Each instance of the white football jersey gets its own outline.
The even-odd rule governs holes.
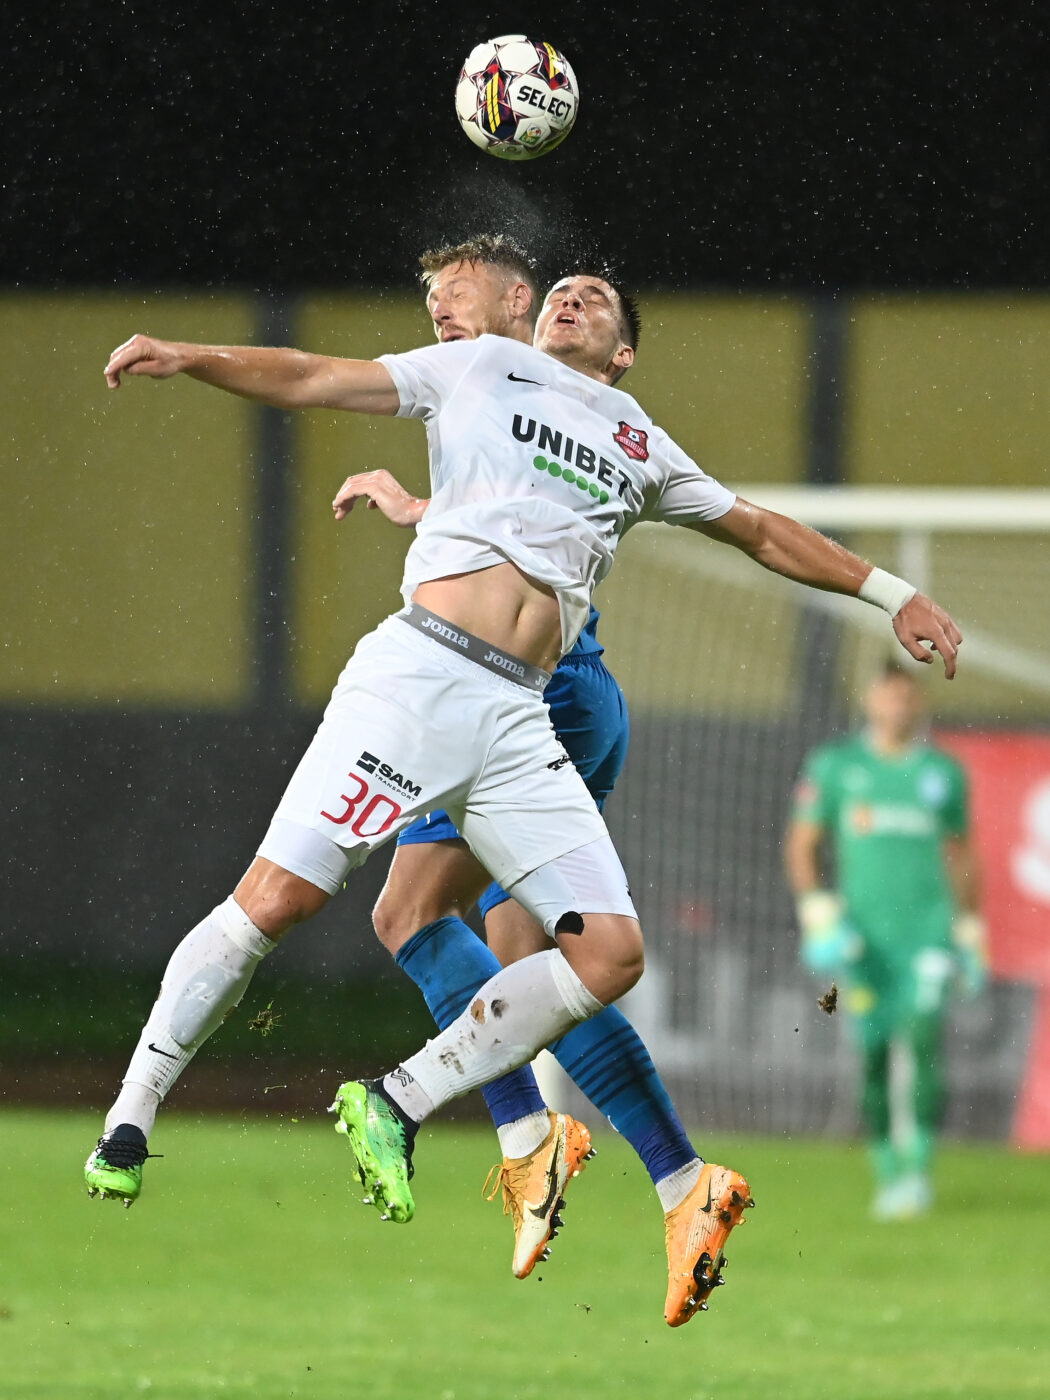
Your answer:
[[[432,497],[407,556],[402,592],[407,603],[420,583],[509,561],[530,577],[553,588],[559,600],[564,650],[570,649],[587,619],[592,591],[610,569],[619,538],[640,519],[682,524],[719,519],[734,505],[735,494],[702,471],[626,393],[591,378],[526,344],[485,334],[475,341],[457,341],[379,357],[393,378],[400,400],[398,416],[423,418],[429,439]]]

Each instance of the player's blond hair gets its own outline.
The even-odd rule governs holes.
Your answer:
[[[535,264],[524,248],[507,234],[480,233],[458,244],[447,244],[425,251],[419,259],[421,285],[429,291],[433,278],[445,268],[465,262],[492,266],[525,283],[533,294],[529,319],[534,320],[538,311],[539,295]]]

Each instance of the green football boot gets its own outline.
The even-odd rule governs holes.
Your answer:
[[[336,1131],[346,1135],[355,1160],[357,1175],[366,1193],[363,1203],[375,1205],[384,1219],[406,1224],[414,1215],[414,1202],[408,1183],[413,1174],[411,1137],[403,1121],[385,1097],[377,1091],[376,1081],[352,1082],[341,1085],[329,1111],[337,1115]]]
[[[132,1125],[121,1124],[101,1138],[85,1164],[84,1174],[89,1196],[104,1199],[120,1199],[128,1209],[138,1197],[141,1191],[143,1163],[149,1156],[144,1133]]]

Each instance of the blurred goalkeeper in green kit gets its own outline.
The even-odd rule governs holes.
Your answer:
[[[878,1220],[906,1219],[925,1212],[932,1203],[930,1163],[943,1102],[941,1037],[947,1002],[954,985],[971,997],[980,994],[987,977],[984,927],[977,910],[978,872],[968,828],[967,779],[957,760],[922,737],[925,719],[922,689],[911,674],[890,663],[864,693],[865,730],[859,735],[820,747],[810,754],[798,784],[785,845],[787,875],[797,902],[802,959],[811,970],[843,982],[842,1000],[862,1058],[862,1108],[876,1180],[872,1213]],[[891,1049],[896,1042],[911,1053],[910,1103],[896,1104],[891,1094]],[[826,842],[834,862],[834,889],[822,878],[821,853]]]

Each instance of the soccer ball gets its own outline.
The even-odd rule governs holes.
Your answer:
[[[476,46],[467,57],[458,80],[455,97],[457,117],[469,138],[484,151],[506,160],[529,160],[553,150],[569,134],[577,114],[578,90],[571,66],[550,44],[520,35],[505,35]]]

